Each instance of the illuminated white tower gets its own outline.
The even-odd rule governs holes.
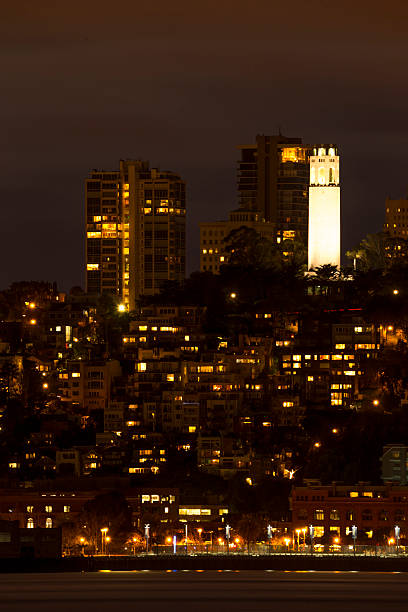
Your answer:
[[[331,264],[340,267],[340,197],[339,174],[339,159],[337,147],[323,145],[313,150],[313,154],[310,158],[309,216],[308,235],[308,269],[327,264]]]

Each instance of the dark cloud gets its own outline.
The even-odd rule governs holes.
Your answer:
[[[280,128],[285,134],[302,136],[305,142],[337,142],[342,152],[343,247],[348,248],[363,235],[382,227],[385,196],[406,196],[408,144],[406,110],[407,93],[408,9],[407,2],[340,2],[332,5],[319,0],[283,2],[257,0],[158,1],[151,3],[124,0],[117,6],[108,1],[57,3],[43,0],[39,4],[24,0],[4,8],[0,25],[0,123],[1,131],[0,162],[2,167],[0,229],[1,259],[10,263],[2,268],[0,287],[18,278],[46,278],[58,280],[65,288],[83,282],[83,179],[92,167],[116,167],[120,157],[150,158],[151,164],[181,172],[189,183],[189,270],[198,267],[198,221],[223,217],[235,204],[235,145],[253,141],[256,133],[274,133]]]

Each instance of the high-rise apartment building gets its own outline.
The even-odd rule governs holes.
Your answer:
[[[120,160],[119,171],[108,171],[94,170],[86,180],[86,292],[93,294],[109,293],[118,296],[128,309],[133,310],[140,295],[153,295],[159,292],[164,283],[169,280],[180,282],[185,278],[185,219],[186,203],[185,182],[176,173],[150,168],[148,161],[132,160]]]
[[[240,145],[241,158],[238,162],[238,200],[241,208],[259,211],[261,217],[266,221],[274,224],[277,238],[283,239],[298,239],[307,245],[308,218],[309,158],[312,146],[302,144],[302,138],[290,138],[279,135],[272,136],[256,135],[256,144],[248,145]]]

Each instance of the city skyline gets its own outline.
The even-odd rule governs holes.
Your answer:
[[[199,269],[198,222],[223,218],[237,204],[235,190],[236,145],[250,141],[256,133],[302,134],[304,142],[337,142],[342,154],[344,250],[352,247],[367,233],[383,229],[385,197],[406,197],[406,138],[404,61],[407,42],[402,34],[408,8],[402,2],[393,3],[385,16],[379,3],[369,3],[369,20],[364,6],[351,5],[340,15],[336,7],[295,3],[291,8],[259,2],[255,10],[244,3],[208,3],[204,9],[179,2],[172,7],[160,2],[150,9],[125,2],[120,15],[113,15],[107,2],[98,3],[98,12],[86,5],[68,15],[47,1],[34,9],[26,3],[24,18],[15,7],[8,7],[2,25],[2,42],[7,63],[2,104],[3,131],[1,244],[3,256],[19,245],[0,278],[1,288],[18,278],[44,278],[57,281],[65,289],[83,282],[84,251],[78,229],[83,227],[82,183],[90,167],[111,167],[118,158],[149,159],[152,165],[180,173],[189,185],[187,272]]]

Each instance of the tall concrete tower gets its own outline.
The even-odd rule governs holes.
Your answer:
[[[313,149],[313,153],[310,157],[309,215],[308,234],[308,269],[327,264],[331,264],[340,267],[341,247],[340,243],[341,237],[339,166],[338,149],[333,145],[319,145]]]

